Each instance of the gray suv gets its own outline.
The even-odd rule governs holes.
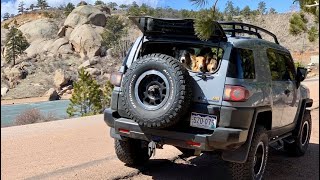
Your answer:
[[[107,125],[111,127],[110,134],[115,140],[115,149],[118,159],[130,166],[139,165],[147,162],[156,149],[168,144],[176,147],[186,156],[198,155],[202,152],[216,152],[220,154],[223,160],[230,162],[231,174],[234,179],[262,179],[267,162],[269,146],[276,149],[285,149],[290,155],[301,156],[307,151],[311,130],[311,116],[308,107],[312,106],[308,88],[301,84],[307,73],[305,68],[295,68],[290,52],[279,44],[276,36],[267,30],[248,24],[236,22],[212,22],[212,36],[206,41],[198,39],[194,31],[194,21],[190,19],[159,19],[151,17],[129,17],[139,27],[143,35],[137,39],[128,52],[119,71],[111,74],[111,83],[115,86],[111,97],[111,107],[104,110],[104,119]],[[262,39],[261,33],[270,36],[273,42]]]

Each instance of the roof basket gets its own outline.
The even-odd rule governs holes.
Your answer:
[[[250,35],[254,35],[258,37],[260,39],[262,39],[261,34],[258,32],[260,31],[272,36],[276,44],[279,44],[277,37],[274,34],[267,30],[260,27],[249,24],[244,23],[240,22],[228,22],[221,21],[217,22],[221,25],[222,25],[224,32],[229,33],[231,33],[231,37],[235,37],[235,34],[238,33],[245,33]],[[231,28],[229,27],[223,27],[226,26],[231,26]]]

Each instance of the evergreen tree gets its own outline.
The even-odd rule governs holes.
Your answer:
[[[9,29],[8,35],[7,33],[7,38],[5,46],[6,48],[6,53],[5,58],[8,63],[12,62],[13,67],[15,65],[15,61],[18,56],[22,54],[25,49],[29,46],[29,44],[26,39],[23,35],[21,31],[13,26]]]
[[[85,116],[94,115],[102,112],[102,108],[101,97],[102,92],[99,88],[99,86],[97,82],[91,77],[89,73],[84,70],[84,68],[81,68],[78,73],[79,77],[78,81],[73,84],[74,88],[74,91],[70,100],[71,101],[67,109],[67,112],[70,117],[76,115],[81,116]]]
[[[79,6],[86,5],[88,4],[84,1],[80,1],[77,5],[77,8]]]
[[[64,14],[67,16],[70,14],[75,7],[72,3],[68,3],[64,9]]]
[[[19,5],[18,6],[18,13],[23,14],[25,9],[24,6],[25,5],[23,1],[20,1]]]
[[[110,9],[115,10],[118,5],[116,5],[118,4],[114,2],[110,2],[108,3],[107,4],[107,5]]]
[[[103,109],[110,106],[111,101],[111,97],[113,88],[113,85],[109,82],[111,81],[107,81],[107,82],[102,91],[102,107]]]
[[[119,8],[124,9],[126,9],[128,6],[124,4],[121,4],[119,7]]]
[[[3,16],[3,20],[8,20],[10,18],[10,14],[8,13],[4,13]]]
[[[106,5],[103,1],[99,0],[96,0],[94,4],[97,5]]]
[[[307,31],[307,27],[306,23],[308,22],[303,13],[295,13],[295,15],[294,13],[290,19],[290,25],[289,30],[290,34],[294,35],[298,35],[303,32],[306,32]]]
[[[319,36],[319,31],[316,26],[312,26],[308,31],[308,38],[310,42],[314,42]]]
[[[262,1],[258,3],[258,10],[260,14],[265,14],[266,10],[266,3],[263,1]]]
[[[42,10],[44,10],[48,7],[50,7],[47,2],[46,0],[38,0],[37,6]]]
[[[240,14],[246,18],[248,18],[251,14],[251,10],[249,6],[248,5],[246,6],[241,10]]]
[[[277,14],[276,10],[274,8],[270,8],[269,13],[270,14]]]
[[[29,10],[33,11],[35,7],[34,4],[30,4]]]
[[[11,13],[10,18],[14,18],[15,16],[16,15],[12,14]]]
[[[126,28],[125,30],[126,25],[125,25],[123,20],[118,16],[114,15],[115,16],[110,16],[106,24],[104,32],[101,35],[103,40],[102,41],[102,45],[103,45],[109,48],[114,46],[121,38],[123,36],[127,33]]]
[[[224,12],[225,15],[229,21],[233,19],[232,18],[235,14],[235,9],[233,5],[233,2],[231,1],[227,1],[226,6]]]

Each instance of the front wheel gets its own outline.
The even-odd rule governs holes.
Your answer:
[[[119,160],[130,166],[140,165],[146,163],[149,159],[150,158],[148,154],[148,147],[143,144],[142,140],[130,139],[129,139],[125,141],[119,140],[115,140],[115,151],[117,156]]]
[[[231,162],[230,164],[231,168],[231,171],[233,179],[240,180],[261,180],[264,173],[267,161],[268,155],[268,146],[269,140],[265,128],[259,127],[255,130],[252,140],[252,141],[247,160],[245,163],[235,163]]]

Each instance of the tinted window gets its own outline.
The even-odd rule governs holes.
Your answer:
[[[255,75],[254,60],[253,52],[252,50],[236,48],[233,48],[230,59],[229,64],[227,76],[228,77],[236,78],[241,79],[255,79]]]
[[[295,71],[294,66],[292,62],[292,60],[290,56],[284,53],[276,51],[277,50],[268,49],[267,51],[267,55],[269,60],[269,64],[272,78],[273,81],[290,80],[294,80],[295,78]]]

